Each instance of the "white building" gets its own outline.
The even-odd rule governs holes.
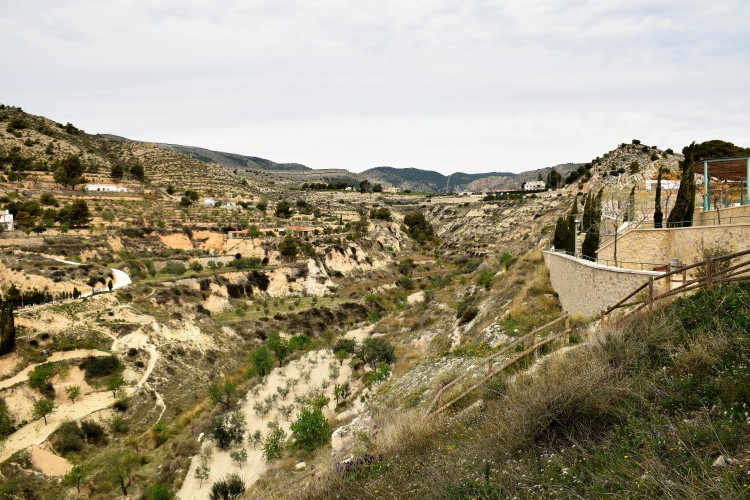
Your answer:
[[[233,209],[237,208],[236,202],[226,198],[208,198],[203,201],[204,206],[211,207],[220,207],[229,209]]]
[[[661,182],[661,190],[672,190],[679,189],[680,184],[680,180],[667,180],[663,179],[659,182]],[[646,179],[645,183],[645,187],[646,191],[650,191],[656,188],[657,180]]]
[[[525,191],[537,191],[546,189],[546,184],[544,181],[540,181],[527,181],[522,184],[522,189]]]
[[[90,184],[85,186],[85,190],[91,192],[127,192],[128,188],[124,187],[120,187],[115,185],[95,184]]]
[[[6,231],[12,231],[14,228],[14,218],[12,214],[10,214],[8,210],[0,211],[0,228]]]

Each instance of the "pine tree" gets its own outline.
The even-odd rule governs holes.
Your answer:
[[[12,352],[15,347],[16,332],[14,322],[13,311],[12,304],[4,302],[0,304],[0,355],[6,354]]]
[[[658,168],[657,183],[655,198],[654,224],[654,228],[662,228],[663,214],[661,208],[661,191],[662,169]]]

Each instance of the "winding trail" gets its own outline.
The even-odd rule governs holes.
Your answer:
[[[0,390],[12,387],[13,386],[28,381],[28,374],[37,366],[47,363],[90,357],[110,356],[110,353],[98,350],[79,349],[77,350],[55,352],[45,361],[41,363],[31,364],[12,377],[4,380],[0,381]]]
[[[66,421],[75,421],[112,406],[115,402],[115,396],[109,391],[101,391],[86,395],[76,402],[57,406],[51,414],[47,416],[47,423],[42,419],[34,421],[20,428],[0,444],[0,462],[5,461],[18,451],[44,443],[60,424]],[[136,384],[124,389],[127,396],[131,396],[146,385],[159,357],[156,346],[149,342],[143,346],[150,354],[146,369]],[[97,350],[79,349],[78,350],[55,352],[44,363],[96,356],[108,356],[112,353]],[[0,390],[12,387],[28,380],[28,373],[41,363],[27,366],[13,377],[0,381]],[[128,274],[119,269],[112,268],[113,278],[113,290],[130,285],[132,281]],[[49,256],[44,256],[65,264],[80,266],[80,263]],[[154,391],[162,408],[159,420],[166,408],[161,395]],[[111,350],[115,353],[122,340],[114,338]],[[93,295],[93,291],[80,296],[82,297]],[[37,307],[42,307],[49,304],[41,304]]]
[[[120,269],[111,268],[113,275],[113,285],[112,290],[120,289],[131,284],[132,281],[129,275]],[[59,262],[70,265],[79,266],[83,265],[82,263],[70,261],[55,257],[49,256],[44,256],[50,259]],[[81,293],[80,297],[88,297],[94,295],[94,288],[91,292]]]
[[[7,460],[16,452],[27,448],[33,445],[42,445],[60,424],[66,421],[77,421],[91,414],[112,406],[115,402],[115,396],[110,391],[102,391],[85,395],[80,401],[59,406],[48,416],[46,426],[43,419],[36,420],[19,429],[7,438],[0,446],[0,462]],[[151,356],[146,369],[136,385],[124,388],[126,395],[131,396],[147,384],[148,379],[154,369],[158,356],[155,346],[151,345],[146,347]],[[75,359],[75,350],[54,354],[50,357],[51,361],[57,355],[56,361],[67,359]],[[85,357],[80,354],[90,351],[78,350],[78,357]],[[100,351],[91,351],[101,353],[97,355],[111,355]],[[27,367],[26,372],[33,367]]]

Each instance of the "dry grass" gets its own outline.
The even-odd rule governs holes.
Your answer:
[[[750,462],[746,416],[733,417],[750,393],[750,369],[747,365],[750,346],[746,333],[750,291],[725,291],[695,296],[649,315],[635,316],[617,327],[609,325],[585,345],[545,361],[534,370],[518,376],[513,384],[497,386],[500,397],[487,403],[485,412],[454,421],[449,418],[422,423],[418,414],[383,413],[377,417],[381,428],[367,450],[384,453],[384,463],[357,474],[331,474],[300,495],[309,498],[552,498],[642,497],[647,498],[737,498],[748,495],[746,462]],[[718,468],[710,465],[718,455],[739,459],[733,466]]]

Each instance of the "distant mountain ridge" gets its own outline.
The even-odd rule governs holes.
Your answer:
[[[366,176],[369,180],[382,183],[391,186],[414,191],[444,193],[452,193],[464,191],[479,192],[506,189],[520,189],[523,182],[536,180],[540,177],[545,180],[549,172],[554,169],[564,176],[571,171],[575,170],[581,164],[575,163],[567,163],[535,170],[518,173],[506,172],[492,172],[471,174],[460,172],[453,173],[447,176],[438,172],[411,168],[378,167],[364,171],[360,175]]]
[[[399,168],[387,166],[374,167],[359,173],[350,172],[343,169],[314,169],[298,163],[278,163],[267,159],[231,153],[215,151],[199,147],[160,143],[155,143],[158,147],[183,154],[206,163],[214,163],[229,169],[246,169],[266,171],[294,181],[307,182],[330,182],[338,180],[349,182],[367,180],[384,186],[419,192],[448,193],[463,191],[481,192],[502,189],[519,189],[524,181],[537,180],[540,174],[544,180],[551,169],[556,169],[563,177],[580,165],[579,163],[568,163],[531,171],[516,173],[508,172],[468,173],[458,172],[447,175],[434,171],[414,168]]]
[[[219,152],[199,147],[160,143],[154,143],[159,147],[186,155],[203,162],[208,163],[214,163],[232,169],[238,168],[247,169],[257,169],[277,172],[278,171],[289,171],[304,172],[314,170],[309,167],[296,163],[278,163],[262,158],[251,156],[247,156],[233,153]]]

